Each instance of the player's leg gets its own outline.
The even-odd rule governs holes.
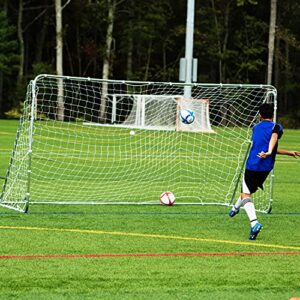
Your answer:
[[[247,213],[251,223],[251,228],[249,238],[251,240],[255,240],[258,234],[261,230],[263,226],[257,221],[255,210],[254,203],[252,202],[253,207],[246,205],[244,207]],[[255,179],[254,180],[256,186],[256,190],[255,191],[259,188],[263,189],[263,184],[268,176],[269,175],[269,171],[263,171],[261,172],[252,172],[255,174],[251,176]],[[247,179],[250,181],[252,180]]]
[[[228,214],[229,214],[230,217],[234,217],[235,215],[239,213],[240,209],[241,206],[242,208],[242,202],[241,197],[240,195],[236,202],[233,206],[231,210],[230,210]]]
[[[256,213],[255,206],[250,193],[242,193],[241,195],[242,201],[241,201],[244,208],[250,221],[251,227],[254,227],[258,222]]]
[[[247,214],[251,224],[251,228],[249,236],[249,240],[255,240],[258,234],[261,230],[263,228],[262,224],[258,222],[255,209],[255,206],[252,200],[251,194],[255,193],[259,187],[260,188],[263,189],[263,184],[267,177],[270,172],[259,172],[246,170],[243,182],[242,200],[244,203],[244,208]]]
[[[252,200],[251,193],[244,193],[242,192],[240,196],[235,203],[229,213],[229,216],[232,217],[239,213],[241,207],[245,207],[244,208],[247,214],[251,224],[251,226],[253,226],[258,222],[257,219],[255,208],[254,204]]]
[[[232,217],[239,213],[241,206],[242,208],[245,204],[246,203],[250,201],[247,199],[251,199],[251,193],[249,188],[245,181],[245,177],[248,177],[248,173],[246,169],[243,179],[241,189],[241,193],[239,197],[229,213],[229,216]],[[245,199],[247,200],[244,200]]]
[[[263,172],[265,173],[250,171],[246,170],[243,178],[241,195],[229,213],[229,216],[232,217],[239,212],[240,207],[244,207],[251,224],[251,228],[249,238],[251,240],[255,240],[258,234],[261,230],[263,226],[258,222],[256,213],[255,206],[252,199],[252,194],[257,191],[258,187],[262,188],[263,183],[268,175],[268,172]]]

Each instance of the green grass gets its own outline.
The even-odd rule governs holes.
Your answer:
[[[8,256],[32,255],[32,258],[0,258],[0,299],[279,299],[289,299],[293,296],[300,296],[300,255],[288,255],[287,252],[300,252],[300,218],[299,197],[300,191],[299,160],[278,156],[275,175],[274,198],[272,215],[259,214],[258,217],[265,227],[256,241],[248,241],[249,224],[244,210],[233,219],[227,217],[227,207],[207,206],[176,206],[171,207],[151,206],[51,206],[32,205],[28,214],[15,213],[5,209],[0,210],[1,257]],[[4,178],[15,135],[17,122],[0,120],[0,176]],[[186,253],[209,254],[214,253],[225,254],[237,252],[252,253],[254,255],[226,256],[141,256],[103,257],[93,258],[84,255],[93,254],[165,254]],[[300,149],[300,130],[286,130],[279,147],[290,149]],[[39,258],[33,255],[66,255],[66,257]],[[75,258],[67,255],[83,255],[81,258]],[[270,254],[257,256],[257,252]]]
[[[136,130],[136,136],[130,136],[128,128],[97,126],[82,126],[81,122],[60,123],[49,120],[35,122],[33,137],[30,184],[30,202],[51,202],[55,201],[74,202],[138,202],[159,203],[159,195],[164,191],[171,190],[176,196],[177,203],[184,202],[216,202],[229,203],[237,179],[236,173],[240,168],[248,143],[245,137],[247,128],[215,128],[216,134],[202,134],[190,132],[142,130]],[[16,192],[11,198],[5,194],[5,199],[22,200],[27,192],[28,164],[28,143],[29,121],[25,120],[21,129],[8,182],[5,190]],[[226,143],[226,150],[222,149]]]

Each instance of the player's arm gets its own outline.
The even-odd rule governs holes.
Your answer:
[[[271,138],[269,144],[268,151],[266,152],[263,151],[258,154],[258,157],[263,158],[265,158],[271,155],[278,140],[278,134],[277,132],[273,132],[271,136]]]
[[[294,158],[300,157],[300,152],[296,151],[291,151],[283,149],[277,149],[277,153],[283,155],[291,156],[296,157]]]

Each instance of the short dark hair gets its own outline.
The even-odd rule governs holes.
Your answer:
[[[273,118],[274,110],[272,105],[267,103],[265,103],[260,106],[259,111],[260,114],[263,119],[268,119]]]

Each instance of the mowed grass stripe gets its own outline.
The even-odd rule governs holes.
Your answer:
[[[300,255],[300,252],[204,252],[200,253],[116,253],[94,254],[49,254],[17,255],[0,255],[0,259],[57,259],[62,258],[66,259],[79,258],[118,258],[141,257],[202,257],[227,257],[250,256],[260,256],[291,255]]]
[[[48,231],[65,232],[82,233],[104,235],[114,235],[130,237],[142,237],[147,238],[166,239],[181,240],[202,242],[213,243],[234,245],[243,246],[247,246],[264,248],[292,250],[300,250],[300,246],[296,246],[280,245],[261,243],[255,242],[244,242],[228,240],[223,240],[206,238],[192,237],[177,236],[169,235],[151,234],[143,233],[127,232],[113,231],[91,230],[77,229],[55,228],[39,227],[15,226],[0,226],[0,229],[28,230],[35,231]]]

